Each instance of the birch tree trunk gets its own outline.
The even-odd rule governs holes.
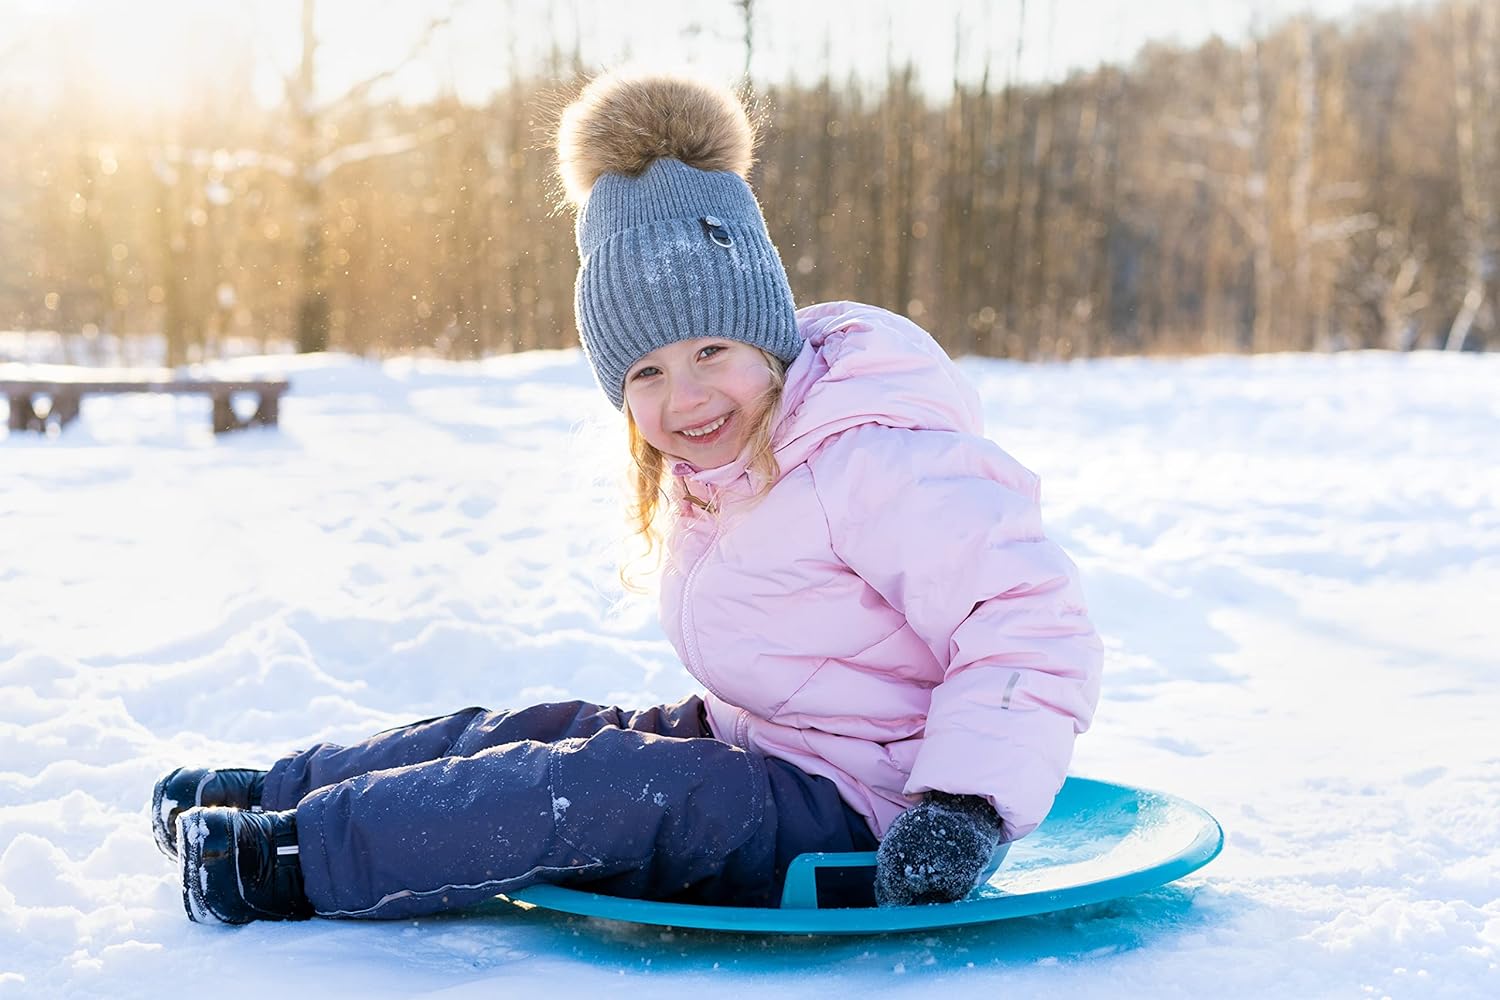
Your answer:
[[[299,354],[326,351],[329,345],[330,315],[327,274],[324,259],[322,188],[315,175],[315,166],[319,156],[318,122],[315,107],[315,62],[317,42],[315,30],[315,0],[303,0],[301,10],[302,49],[298,72],[291,86],[291,111],[294,128],[293,149],[296,223],[299,242],[298,282],[295,339]]]
[[[1292,287],[1291,302],[1299,330],[1287,332],[1291,348],[1308,350],[1312,345],[1317,324],[1313,300],[1314,243],[1312,229],[1311,201],[1316,178],[1315,143],[1319,122],[1318,72],[1311,46],[1306,18],[1298,18],[1293,27],[1293,44],[1295,55],[1294,159],[1289,186],[1289,226],[1292,245]]]
[[[1461,211],[1465,248],[1465,281],[1463,298],[1446,337],[1445,350],[1462,351],[1484,303],[1489,252],[1487,238],[1491,225],[1491,206],[1487,186],[1491,179],[1483,130],[1488,121],[1483,104],[1488,95],[1481,92],[1480,74],[1475,60],[1487,58],[1487,53],[1475,51],[1475,33],[1481,23],[1476,9],[1468,2],[1455,2],[1449,9],[1452,31],[1454,121]]]

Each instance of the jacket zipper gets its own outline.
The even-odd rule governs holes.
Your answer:
[[[690,624],[690,616],[692,589],[699,571],[711,552],[720,534],[720,524],[715,517],[713,532],[709,541],[702,553],[692,566],[684,583],[682,598],[681,626],[685,649],[688,655],[688,665],[690,672],[694,673],[709,691],[722,701],[729,702],[711,682],[706,668],[702,662],[699,653],[695,628]]]
[[[717,507],[714,502],[702,500],[696,496],[684,485],[684,498],[695,506],[711,515],[717,514]]]

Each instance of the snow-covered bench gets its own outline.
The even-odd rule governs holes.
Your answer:
[[[32,430],[45,432],[48,422],[64,427],[79,415],[83,396],[92,394],[157,393],[207,395],[211,397],[213,431],[218,434],[256,425],[276,426],[279,415],[279,399],[291,385],[285,380],[216,380],[173,377],[151,378],[120,375],[79,376],[69,375],[43,378],[0,379],[0,389],[9,401],[9,431],[14,432]],[[256,409],[248,419],[241,419],[231,403],[235,394],[255,395],[257,402]],[[38,413],[38,397],[50,400],[50,408]]]

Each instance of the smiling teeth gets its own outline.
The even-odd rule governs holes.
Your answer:
[[[701,437],[712,433],[720,428],[728,418],[727,414],[706,427],[698,430],[690,431],[686,430],[679,432],[689,437]]]

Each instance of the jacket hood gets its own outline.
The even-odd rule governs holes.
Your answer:
[[[777,462],[783,473],[803,463],[828,439],[860,425],[875,424],[896,428],[982,433],[982,412],[978,396],[930,334],[905,317],[874,306],[845,301],[816,304],[796,311],[797,326],[805,346],[788,369],[773,440]],[[722,488],[746,474],[747,455],[712,470],[697,470],[683,462],[673,468],[674,474]]]
[[[798,327],[806,346],[788,371],[782,405],[783,415],[774,436],[778,463],[787,470],[806,460],[825,440],[856,426],[872,423],[895,428],[982,433],[982,412],[978,396],[934,338],[909,319],[877,307],[850,302],[828,302],[807,307],[797,312]]]

